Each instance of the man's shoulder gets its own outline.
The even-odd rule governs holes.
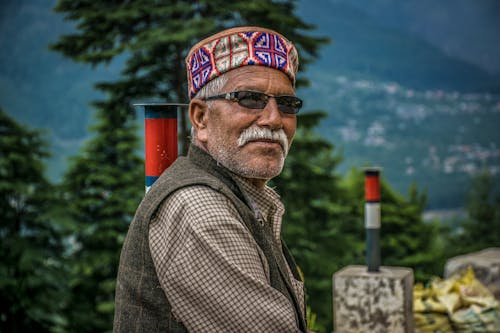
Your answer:
[[[165,199],[159,207],[156,215],[160,217],[155,222],[169,223],[173,221],[177,224],[182,224],[194,230],[199,230],[208,228],[223,221],[227,222],[234,219],[239,220],[239,215],[235,206],[224,194],[207,186],[201,185],[193,185],[178,189]]]
[[[166,169],[153,186],[156,187],[162,187],[162,191],[169,188],[174,190],[191,185],[197,185],[199,184],[217,188],[221,187],[219,179],[185,157],[180,157],[167,169]]]
[[[211,187],[204,184],[193,184],[179,188],[173,192],[169,195],[168,200],[172,201],[176,201],[181,203],[195,207],[200,206],[205,206],[211,203],[219,203],[223,202],[226,203],[228,199],[223,193]]]

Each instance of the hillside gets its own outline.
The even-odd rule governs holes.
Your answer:
[[[316,107],[330,111],[330,117],[320,126],[320,131],[341,150],[344,160],[340,171],[353,167],[375,165],[383,168],[383,176],[402,193],[406,193],[411,183],[417,183],[420,190],[426,190],[429,198],[429,209],[454,208],[463,204],[465,191],[469,184],[470,178],[478,172],[487,170],[496,176],[500,175],[500,133],[497,128],[500,123],[500,96],[487,93],[470,93],[448,92],[441,90],[418,90],[407,88],[393,82],[383,82],[357,79],[345,76],[336,76],[315,72],[313,76],[317,79],[307,92],[307,100],[314,101]]]
[[[49,161],[48,174],[52,180],[59,181],[67,165],[67,157],[77,154],[88,133],[88,129],[92,122],[94,109],[90,105],[91,101],[103,97],[92,88],[95,82],[112,79],[117,76],[119,69],[115,64],[93,68],[89,66],[75,63],[48,49],[48,45],[56,40],[59,35],[71,32],[71,26],[51,10],[54,5],[54,1],[5,0],[0,3],[0,82],[0,106],[20,122],[36,128],[43,129],[50,144],[53,156]]]
[[[98,97],[92,86],[97,81],[115,77],[116,68],[101,67],[94,69],[74,62],[54,52],[49,51],[48,45],[56,40],[59,35],[71,31],[70,25],[64,22],[62,18],[51,11],[52,1],[30,1],[22,0],[2,2],[1,12],[0,45],[2,51],[0,55],[0,102],[3,108],[15,116],[19,121],[38,127],[47,129],[53,134],[55,139],[70,140],[81,139],[87,135],[87,127],[90,123],[92,110],[89,106],[90,101]]]
[[[329,0],[348,3],[362,11],[382,25],[397,30],[420,37],[430,43],[443,52],[457,58],[476,65],[491,74],[500,74],[500,63],[499,59],[500,47],[498,40],[500,33],[500,2],[496,0],[483,0],[479,1],[469,0],[427,0],[411,1],[389,0]]]
[[[429,42],[415,34],[407,31],[387,27],[371,16],[347,2],[337,1],[319,0],[315,2],[319,6],[300,6],[299,11],[307,21],[314,22],[318,29],[318,34],[327,35],[332,39],[332,43],[322,49],[320,59],[311,67],[318,71],[331,73],[333,75],[347,75],[367,79],[397,82],[409,88],[418,89],[437,89],[466,92],[481,91],[493,91],[500,92],[500,80],[498,76],[493,76],[477,66],[447,54]]]
[[[339,170],[368,165],[383,166],[383,176],[404,195],[413,182],[418,184],[419,189],[426,191],[429,199],[428,209],[443,209],[463,206],[470,178],[480,171],[487,170],[496,175],[500,175],[500,111],[499,78],[474,65],[448,55],[436,46],[403,28],[403,23],[394,17],[395,23],[387,24],[389,14],[378,11],[374,4],[361,7],[367,2],[360,0],[353,2],[320,0],[322,11],[310,6],[301,6],[301,13],[316,24],[319,32],[332,37],[332,43],[323,49],[320,60],[308,70],[308,77],[313,78],[311,86],[303,90],[307,109],[323,109],[330,115],[320,128],[321,133],[336,145],[344,159]],[[421,10],[421,4],[407,1],[406,6]],[[398,21],[400,29],[393,28]]]

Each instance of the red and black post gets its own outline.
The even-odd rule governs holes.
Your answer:
[[[179,107],[186,106],[185,104],[171,103],[153,103],[149,104],[135,104],[135,106],[143,106],[145,114],[145,173],[146,193],[159,177],[165,169],[166,169],[175,161],[178,156],[178,111]]]
[[[380,246],[380,233],[381,221],[380,198],[380,182],[379,178],[380,172],[380,168],[372,168],[374,167],[365,169],[365,217],[366,239],[367,244],[366,253],[368,272],[378,272],[381,263]]]

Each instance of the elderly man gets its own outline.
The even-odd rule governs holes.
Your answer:
[[[275,31],[257,27],[239,27],[220,32],[196,44],[186,58],[190,99],[189,115],[192,126],[192,143],[187,157],[180,157],[156,182],[143,200],[130,227],[122,252],[116,290],[114,332],[297,332],[306,330],[303,285],[294,262],[280,237],[281,222],[284,209],[278,195],[266,183],[280,173],[296,130],[296,115],[303,103],[294,94],[295,75],[298,67],[297,51],[291,42]]]

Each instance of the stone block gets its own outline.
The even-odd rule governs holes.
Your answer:
[[[413,314],[413,272],[410,268],[380,266],[380,272],[368,272],[366,266],[348,266],[333,275],[333,305],[335,333],[400,333],[414,333]]]

